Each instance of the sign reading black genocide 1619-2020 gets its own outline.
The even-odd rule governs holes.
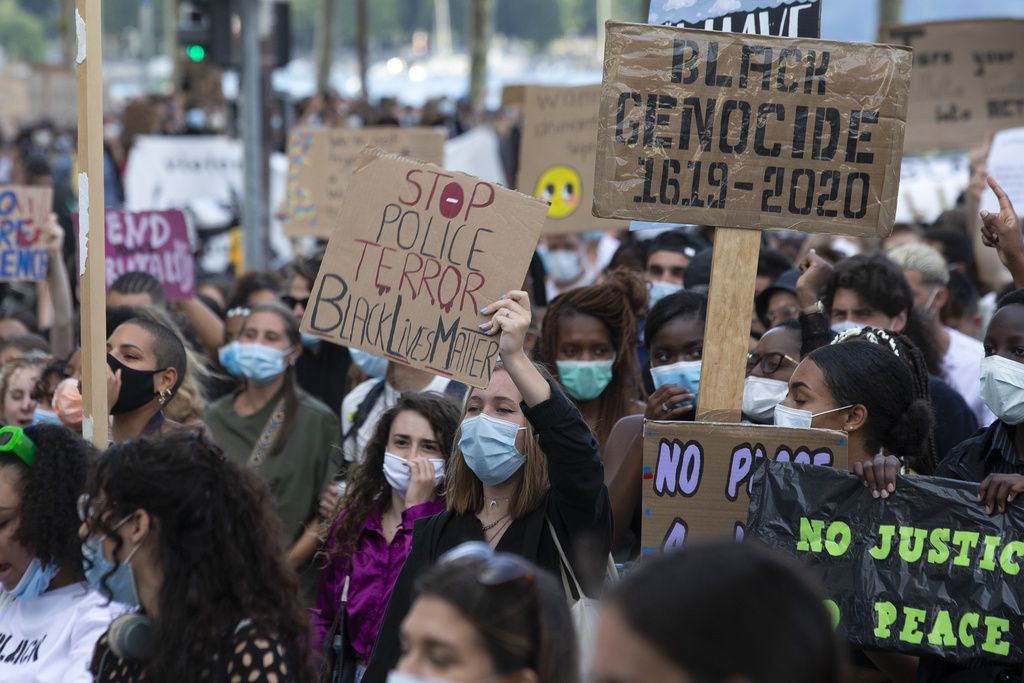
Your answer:
[[[933,655],[958,662],[978,658],[1009,664],[1024,662],[1024,610],[1021,569],[1024,558],[1024,509],[1017,503],[1008,504],[1005,512],[990,516],[976,499],[978,484],[924,476],[898,477],[895,493],[887,499],[874,499],[854,475],[827,468],[765,461],[756,463],[746,534],[797,557],[822,579],[831,598],[826,602],[850,643],[867,649]]]
[[[602,217],[763,229],[782,229],[866,236],[888,235],[894,221],[910,80],[911,52],[903,47],[700,31],[673,27],[608,22],[602,100],[599,118],[594,213]]]

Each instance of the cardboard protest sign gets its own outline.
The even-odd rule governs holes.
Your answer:
[[[933,223],[943,211],[955,208],[957,200],[963,191],[967,189],[970,173],[970,160],[967,153],[947,153],[905,157],[901,165],[896,222],[908,222]]]
[[[845,469],[847,465],[848,439],[845,432],[819,429],[798,429],[733,423],[644,421],[644,433],[642,554],[646,556],[683,546],[687,540],[728,537],[742,538],[747,515],[753,463],[762,458],[829,466]]]
[[[31,106],[28,85],[25,79],[10,75],[0,75],[0,115],[0,119],[9,118],[16,120],[28,118],[31,112]]]
[[[596,162],[597,148],[596,132],[602,89],[600,84],[574,87],[553,87],[533,85],[526,87],[518,180],[519,190],[551,203],[543,234],[559,234],[621,228],[625,226],[594,217],[589,209],[593,203],[592,170]]]
[[[608,22],[602,100],[599,122],[594,214],[604,217],[761,229],[769,228],[865,236],[887,236],[894,220],[910,75],[910,50],[899,47],[710,32],[669,27]]]
[[[1018,215],[1024,210],[1024,127],[1001,131],[994,136],[987,161],[987,173],[993,177],[1010,199]],[[980,209],[995,213],[999,213],[999,203],[994,191],[986,184],[981,198]]]
[[[498,354],[498,338],[484,334],[478,326],[490,319],[479,311],[512,289],[521,288],[547,212],[544,202],[469,176],[368,148],[361,153],[302,321],[301,330],[331,342],[355,348],[478,387],[486,387]]]
[[[294,236],[311,235],[325,239],[330,237],[343,201],[349,181],[361,150],[368,144],[399,155],[440,165],[444,165],[444,145],[447,133],[441,128],[401,128],[389,126],[356,129],[334,128],[297,128],[291,131],[288,145],[289,167],[286,200],[281,212],[285,234]]]
[[[1020,77],[1024,64],[1024,55],[1019,46],[1020,36],[1024,34],[1024,19],[999,18],[927,23],[880,28],[880,39],[884,42],[909,46],[914,50],[914,75],[911,87],[907,134],[904,145],[905,153],[969,149],[981,142],[987,130],[997,131],[1024,125],[1024,82]]]
[[[108,210],[105,214],[105,243],[106,281],[107,289],[123,273],[133,271],[149,272],[162,283],[168,299],[188,299],[193,296],[195,283],[193,254],[183,213],[177,210],[142,212]]]
[[[41,281],[46,279],[48,260],[47,250],[41,242],[42,232],[52,208],[52,187],[0,186],[0,281]]]
[[[211,198],[227,205],[238,204],[244,192],[243,182],[244,151],[241,141],[221,136],[150,136],[140,135],[129,153],[125,174],[125,208],[134,211],[141,211],[183,208],[196,198]]]
[[[821,0],[814,0],[809,2],[773,0],[739,0],[727,3],[716,2],[709,8],[703,7],[695,2],[681,2],[677,0],[652,0],[648,19],[649,23],[700,29],[749,34],[795,37],[819,37],[820,30]],[[724,5],[730,9],[724,13],[719,10]]]
[[[1017,501],[1006,505],[1006,512],[990,516],[976,499],[978,484],[917,475],[898,477],[895,494],[876,500],[854,475],[830,469],[761,461],[755,467],[746,534],[799,558],[824,584],[831,598],[826,603],[844,636],[853,646],[871,650],[933,656],[961,662],[977,658],[1008,664],[1024,662],[1024,607],[1019,600],[1021,563],[1024,556],[1024,510]]]

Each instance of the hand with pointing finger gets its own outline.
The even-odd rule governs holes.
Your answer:
[[[979,212],[983,222],[981,230],[982,241],[985,245],[996,249],[1001,262],[1011,273],[1016,287],[1024,286],[1024,237],[1021,232],[1021,223],[1008,196],[992,177],[988,175],[987,182],[998,198],[1000,210],[996,214],[986,211]]]

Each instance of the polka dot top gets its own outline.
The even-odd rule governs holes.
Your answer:
[[[252,625],[247,625],[236,634],[233,653],[224,670],[217,678],[199,674],[195,680],[212,680],[224,683],[296,683],[297,679],[283,643],[275,638],[267,636],[264,630]],[[108,635],[104,634],[97,643],[91,669],[97,683],[133,683],[147,681],[143,662],[127,661],[118,658],[108,647]]]

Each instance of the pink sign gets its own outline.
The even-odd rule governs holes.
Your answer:
[[[187,299],[193,297],[195,285],[194,261],[183,212],[175,210],[132,212],[117,210],[108,210],[105,215],[106,259],[106,285],[108,289],[117,278],[126,272],[141,271],[150,273],[162,283],[168,299]]]

